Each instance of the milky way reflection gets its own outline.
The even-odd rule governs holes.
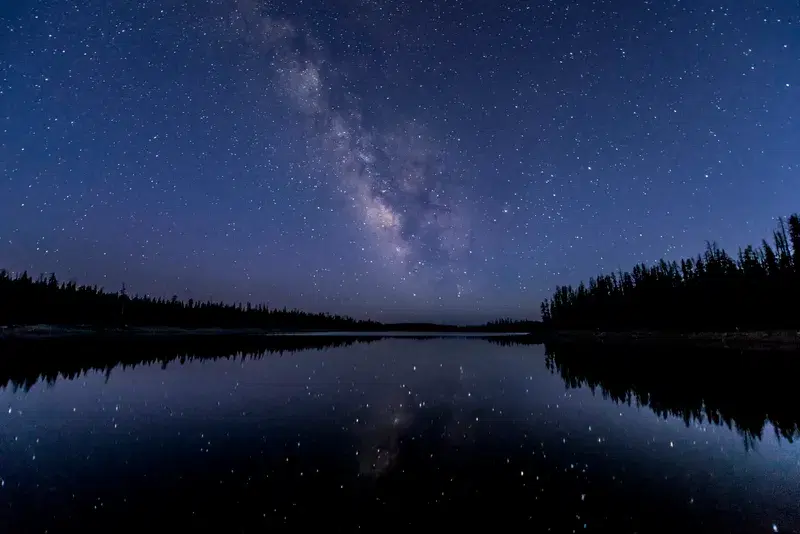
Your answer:
[[[676,398],[647,390],[653,383],[638,381],[636,395],[656,404],[618,402],[617,386],[578,359],[552,352],[546,361],[544,347],[461,339],[418,340],[386,339],[290,352],[263,352],[259,357],[185,358],[172,362],[161,360],[107,370],[100,367],[15,388],[13,381],[0,391],[0,481],[0,522],[11,532],[59,532],[78,527],[86,531],[108,531],[124,520],[126,525],[150,528],[178,524],[189,531],[217,526],[235,532],[325,525],[346,531],[377,528],[477,526],[479,520],[551,531],[615,529],[621,533],[702,529],[717,532],[787,532],[798,529],[797,501],[800,496],[800,451],[789,430],[776,437],[769,417],[764,431],[742,443],[750,420],[728,427],[705,418],[681,418]],[[728,406],[716,387],[713,400],[727,419],[737,422],[741,412]]]

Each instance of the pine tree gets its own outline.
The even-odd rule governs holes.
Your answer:
[[[800,299],[800,216],[794,214],[786,221],[779,219],[777,228],[773,233],[774,247],[764,239],[757,250],[750,246],[740,250],[734,259],[714,242],[707,242],[705,252],[696,257],[669,262],[663,259],[653,265],[638,264],[630,271],[590,278],[587,285],[581,282],[576,291],[570,286],[559,286],[550,300],[542,303],[542,318],[550,328],[660,329],[669,328],[689,329],[800,328],[800,308],[794,304]]]

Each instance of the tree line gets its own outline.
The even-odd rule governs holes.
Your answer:
[[[346,316],[273,308],[264,304],[238,303],[232,304],[208,301],[182,300],[175,296],[170,299],[140,295],[129,296],[124,284],[119,292],[109,292],[97,286],[79,285],[74,281],[60,282],[54,274],[40,275],[35,279],[26,272],[14,275],[3,269],[0,272],[0,327],[9,326],[44,325],[101,328],[150,327],[265,329],[303,331],[308,330],[438,332],[530,332],[540,326],[540,322],[503,318],[480,325],[464,326],[430,323],[383,323],[371,320],[359,320]]]
[[[129,296],[124,286],[119,292],[108,292],[96,286],[78,285],[74,282],[61,282],[52,274],[34,279],[26,272],[14,276],[6,270],[0,270],[0,326],[45,324],[63,326],[85,325],[95,327],[156,326],[190,328],[247,328],[312,330],[367,329],[379,327],[379,323],[337,315],[271,308],[264,304],[239,303],[235,304],[208,301],[180,300],[176,295],[170,299],[137,295]]]
[[[787,220],[779,219],[770,244],[765,238],[759,247],[748,246],[732,256],[714,243],[707,243],[705,252],[696,257],[669,262],[662,259],[655,265],[638,264],[630,271],[604,274],[576,286],[558,286],[552,296],[541,304],[542,321],[549,329],[599,329],[608,331],[642,329],[700,331],[800,329],[800,237],[800,216],[793,214]]]

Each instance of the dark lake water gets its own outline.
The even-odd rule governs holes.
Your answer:
[[[565,350],[479,339],[314,341],[309,351],[299,345],[264,351],[256,346],[229,349],[218,345],[191,349],[118,346],[39,348],[47,354],[12,354],[25,362],[0,364],[0,529],[4,532],[113,532],[127,529],[246,532],[321,526],[336,532],[446,528],[501,528],[518,526],[537,532],[678,532],[800,532],[800,446],[795,441],[798,418],[796,380],[787,369],[763,371],[766,363],[698,355],[667,366],[639,353],[636,358]],[[173,358],[181,352],[203,356]],[[727,366],[746,370],[726,373]]]

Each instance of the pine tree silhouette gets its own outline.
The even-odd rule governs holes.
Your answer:
[[[323,313],[309,313],[297,310],[275,310],[263,305],[228,304],[209,301],[197,303],[193,300],[184,303],[175,295],[168,299],[137,295],[129,297],[125,283],[118,293],[107,292],[96,286],[78,285],[74,282],[59,283],[55,275],[41,276],[35,281],[25,272],[15,276],[4,269],[0,271],[0,326],[44,324],[70,326],[85,325],[94,327],[145,326],[163,326],[193,328],[247,328],[312,330],[317,329],[375,329],[379,323]]]
[[[546,327],[553,329],[586,329],[623,330],[646,329],[669,330],[707,330],[730,331],[741,329],[800,329],[800,308],[795,304],[800,296],[800,216],[793,214],[785,221],[779,218],[772,245],[764,239],[758,249],[748,246],[734,258],[714,243],[708,242],[704,253],[696,257],[669,262],[662,259],[655,265],[638,264],[629,272],[601,275],[578,285],[577,289],[570,286],[557,287],[552,297],[541,304],[542,318]]]

